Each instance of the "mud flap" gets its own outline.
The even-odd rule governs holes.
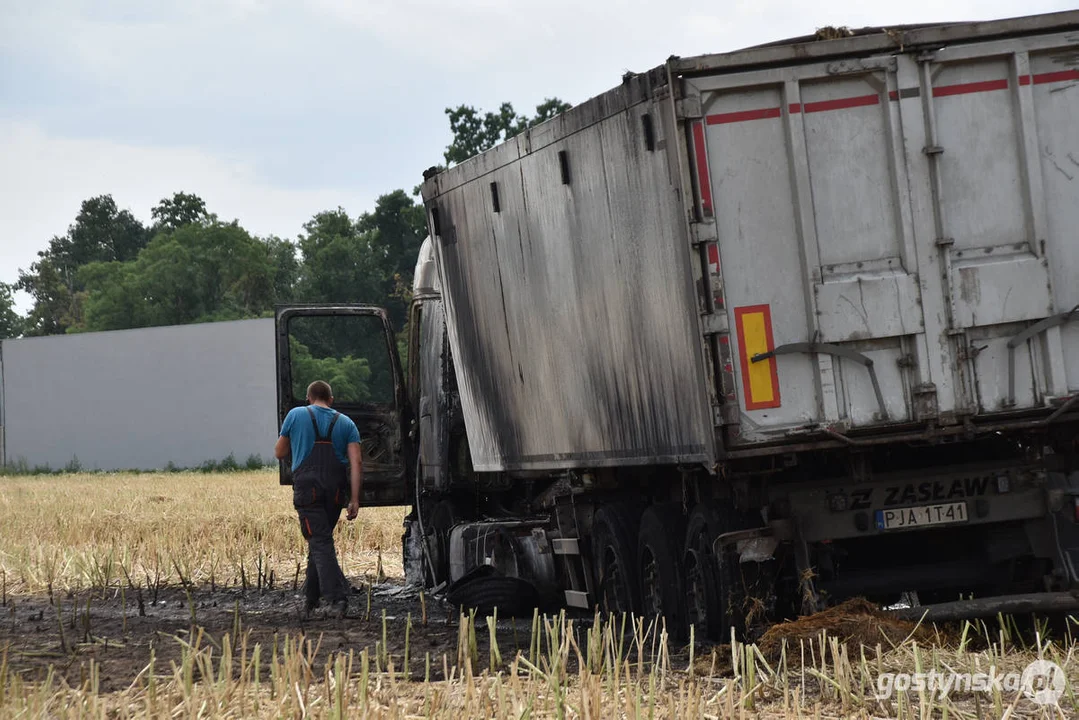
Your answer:
[[[768,626],[781,619],[777,594],[777,587],[782,558],[775,556],[780,544],[767,527],[727,533],[717,538],[714,549],[720,567],[721,581],[727,588],[726,597],[722,599],[735,627],[741,627],[747,639],[759,637]]]
[[[404,520],[404,531],[402,535],[402,553],[406,585],[422,588],[427,574],[427,558],[419,523],[415,518],[415,509],[412,514]]]

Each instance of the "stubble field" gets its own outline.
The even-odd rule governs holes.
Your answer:
[[[1044,626],[1009,618],[937,628],[900,623],[859,602],[795,624],[777,626],[754,645],[675,642],[659,627],[634,618],[565,617],[474,618],[404,585],[399,547],[404,508],[362,509],[357,522],[343,523],[336,540],[345,573],[358,589],[347,618],[299,617],[304,550],[288,489],[279,486],[274,472],[0,476],[0,717],[337,717],[406,718],[813,717],[1071,717],[1079,713],[1079,666],[1069,618]],[[1018,683],[1020,672],[1038,658],[1058,664],[1068,682],[1055,704],[1038,704]],[[1006,678],[981,691],[975,686],[919,691],[894,672]]]

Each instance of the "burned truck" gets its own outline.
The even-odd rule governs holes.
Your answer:
[[[302,375],[354,365],[360,377],[337,405],[357,421],[365,441],[364,504],[411,504],[404,540],[407,571],[416,582],[449,589],[460,604],[536,603],[665,617],[669,631],[721,637],[760,620],[813,611],[850,596],[910,605],[932,619],[1013,610],[1079,609],[1079,174],[1079,11],[997,21],[837,32],[721,54],[670,60],[458,166],[427,174],[422,190],[430,234],[417,263],[404,373],[385,313],[369,306],[293,307],[278,310],[281,414],[302,400]]]

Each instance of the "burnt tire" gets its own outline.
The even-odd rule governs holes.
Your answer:
[[[747,528],[751,525],[751,520],[732,508],[700,502],[691,512],[686,526],[684,562],[687,620],[709,639],[722,642],[729,641],[732,626],[740,636],[744,631],[742,615],[738,612],[739,602],[738,595],[735,591],[738,583],[729,561],[723,563],[715,552],[714,542],[721,534]]]
[[[741,562],[733,546],[729,546],[717,555],[714,542],[721,534],[759,527],[762,522],[751,513],[742,512],[727,504],[701,503],[691,512],[686,527],[684,564],[686,579],[686,601],[688,620],[706,633],[709,639],[724,642],[730,641],[732,632],[745,641],[768,624],[791,616],[776,599],[783,559],[778,558],[765,562]]]
[[[638,555],[642,614],[649,618],[664,618],[668,635],[678,640],[687,636],[684,583],[682,565],[686,520],[680,505],[673,503],[652,505],[642,514],[638,539]]]
[[[721,530],[718,515],[710,505],[698,504],[691,513],[687,522],[684,559],[684,578],[686,598],[687,625],[695,625],[695,633],[715,641],[722,641],[729,636],[729,624],[724,605],[721,601],[719,569],[712,545]]]
[[[539,607],[540,599],[535,587],[526,580],[496,574],[490,566],[480,566],[449,587],[446,598],[449,603],[456,607],[474,609],[482,616],[491,615],[497,609],[503,617],[529,617],[535,608]]]
[[[637,546],[634,533],[640,517],[639,511],[624,502],[602,506],[593,517],[592,528],[592,561],[598,605],[604,613],[617,615],[639,612],[640,605],[638,589],[637,556]]]

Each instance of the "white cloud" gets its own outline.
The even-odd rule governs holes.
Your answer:
[[[226,220],[237,219],[249,232],[294,237],[316,211],[342,206],[354,216],[371,207],[375,196],[358,188],[318,188],[316,182],[301,191],[267,185],[248,165],[235,159],[214,156],[195,148],[171,147],[141,147],[107,140],[75,139],[51,136],[32,123],[0,121],[0,156],[5,159],[0,186],[0,281],[13,282],[19,268],[27,268],[52,236],[62,234],[75,217],[82,201],[97,194],[112,194],[118,204],[148,222],[151,208],[161,199],[181,190],[202,196],[209,208]]]
[[[671,54],[688,55],[732,50],[754,44],[814,33],[817,28],[829,25],[856,27],[891,24],[989,19],[1068,9],[1068,0],[911,0],[900,4],[868,3],[863,0],[833,0],[823,3],[793,2],[789,0],[684,0],[676,6],[643,0],[549,0],[538,5],[511,0],[313,0],[316,10],[398,48],[426,58],[440,66],[493,70],[503,66],[531,67],[538,75],[553,69],[563,72],[576,65],[580,72],[590,72],[585,59],[605,58],[606,63],[632,64],[639,70],[655,67]]]
[[[506,100],[525,113],[546,95],[579,102],[618,84],[623,70],[646,71],[669,57],[724,51],[812,32],[823,25],[865,26],[996,18],[1067,9],[1075,0],[910,0],[900,3],[830,0],[824,3],[784,0],[685,0],[676,6],[649,0],[549,0],[540,4],[509,0],[312,0],[308,5],[285,0],[49,0],[0,2],[0,280],[12,281],[54,234],[63,233],[85,198],[106,192],[145,221],[157,200],[179,190],[197,193],[223,218],[237,217],[249,231],[293,236],[315,211],[342,205],[353,215],[370,208],[377,193],[417,184],[422,168],[437,162],[449,136],[443,108],[465,102],[487,110]]]

